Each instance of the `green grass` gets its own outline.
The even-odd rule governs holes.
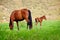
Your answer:
[[[53,21],[55,20],[51,21],[52,20],[48,21],[43,21],[41,29],[39,23],[38,24],[36,27],[35,22],[33,22],[33,28],[30,30],[28,30],[26,26],[26,22],[19,22],[19,26],[20,30],[18,32],[17,27],[15,22],[14,25],[14,30],[10,30],[8,24],[9,23],[0,23],[0,40],[60,40],[60,21]]]

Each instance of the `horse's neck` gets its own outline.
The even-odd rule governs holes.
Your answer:
[[[44,18],[42,17],[40,19],[42,22]]]

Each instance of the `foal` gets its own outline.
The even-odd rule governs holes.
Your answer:
[[[35,17],[35,21],[37,26],[38,22],[40,22],[40,26],[42,26],[42,22],[44,18],[46,21],[46,16],[45,15],[43,16],[39,18],[37,17],[36,19]]]

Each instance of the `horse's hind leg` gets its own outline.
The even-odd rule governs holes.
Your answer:
[[[19,31],[19,28],[18,21],[16,21],[17,27]]]
[[[26,22],[30,22],[28,18],[25,18]]]

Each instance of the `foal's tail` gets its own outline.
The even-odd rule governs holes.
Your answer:
[[[28,16],[29,21],[28,23],[30,30],[32,27],[32,19],[31,12],[32,11],[28,10],[29,14],[29,18]]]

